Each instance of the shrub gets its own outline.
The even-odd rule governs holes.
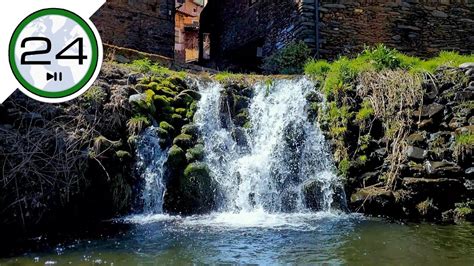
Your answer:
[[[277,74],[300,74],[304,72],[304,67],[306,62],[311,55],[311,50],[304,42],[300,41],[288,44],[287,46],[264,60],[263,69],[266,73]]]
[[[363,51],[361,56],[367,58],[374,66],[378,70],[386,69],[387,68],[392,70],[401,67],[401,61],[399,57],[399,53],[396,49],[391,49],[382,44],[378,44],[375,48],[367,48]]]

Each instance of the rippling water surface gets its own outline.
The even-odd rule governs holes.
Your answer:
[[[444,226],[424,224],[418,225],[404,225],[373,219],[368,219],[358,215],[349,215],[329,213],[270,214],[257,210],[249,213],[222,213],[184,218],[164,215],[132,216],[113,223],[104,225],[108,230],[96,232],[94,237],[85,237],[72,240],[63,240],[41,251],[33,250],[20,256],[0,260],[0,265],[31,265],[58,264],[89,265],[93,264],[116,265],[208,264],[234,263],[245,264],[315,264],[319,263],[342,264],[365,264],[456,265],[474,265],[474,227],[470,225]],[[38,244],[49,240],[37,239]]]

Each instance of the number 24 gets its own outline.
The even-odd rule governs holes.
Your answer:
[[[26,65],[50,65],[52,61],[39,61],[27,60],[27,57],[37,55],[41,55],[48,54],[51,50],[52,45],[50,39],[43,37],[29,37],[22,40],[21,44],[21,48],[26,48],[26,43],[31,42],[42,42],[46,43],[46,48],[43,50],[24,52],[21,56],[21,64]],[[84,61],[88,57],[83,54],[83,38],[77,38],[73,41],[57,54],[55,58],[59,60],[62,59],[74,59],[78,60],[80,65],[82,65]],[[76,44],[77,42],[79,46],[78,55],[65,55],[63,54]]]

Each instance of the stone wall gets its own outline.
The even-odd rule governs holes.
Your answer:
[[[423,57],[429,57],[435,55],[442,50],[456,50],[462,53],[474,53],[474,1],[470,0],[365,0],[322,0],[320,9],[321,21],[321,54],[323,58],[333,59],[340,54],[351,54],[361,51],[365,45],[373,45],[381,42],[406,53]]]
[[[175,0],[107,0],[106,4],[91,18],[101,34],[104,43],[130,48],[146,52],[158,54],[172,58],[174,55],[174,30]]]
[[[464,53],[472,53],[474,49],[474,0],[319,0],[280,0],[276,1],[264,0],[251,1],[247,0],[211,0],[203,13],[201,33],[211,33],[211,59],[213,66],[240,65],[245,69],[243,62],[255,64],[293,40],[303,40],[316,51],[316,3],[319,2],[320,58],[333,59],[342,54],[347,55],[358,53],[367,45],[382,43],[409,54],[424,57],[431,57],[443,50],[454,50]],[[257,47],[261,47],[261,52],[257,58]]]
[[[203,12],[201,23],[201,33],[210,33],[211,43],[211,60],[221,66],[228,62],[239,65],[247,69],[254,67],[265,57],[270,55],[290,42],[298,39],[311,41],[311,38],[306,38],[304,34],[314,35],[314,23],[312,25],[313,29],[307,29],[312,26],[304,24],[304,15],[309,15],[314,22],[314,3],[310,5],[311,11],[304,13],[306,6],[302,2],[314,2],[314,0],[280,0],[276,1],[264,0],[253,1],[245,0],[226,1],[218,0],[211,0]],[[315,41],[313,37],[313,45]]]

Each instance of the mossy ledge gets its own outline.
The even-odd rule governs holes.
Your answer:
[[[460,216],[471,220],[471,215],[452,215],[459,212],[458,206],[472,206],[467,203],[474,197],[472,152],[473,146],[472,135],[473,129],[474,55],[465,56],[452,52],[443,52],[436,58],[424,60],[408,56],[379,44],[376,48],[368,48],[358,56],[352,59],[345,57],[331,63],[324,61],[309,61],[304,70],[318,85],[325,99],[324,103],[310,98],[312,108],[317,115],[321,127],[332,142],[334,157],[340,175],[344,176],[349,202],[352,210],[375,215],[382,215],[399,218],[445,221],[459,220]]]

